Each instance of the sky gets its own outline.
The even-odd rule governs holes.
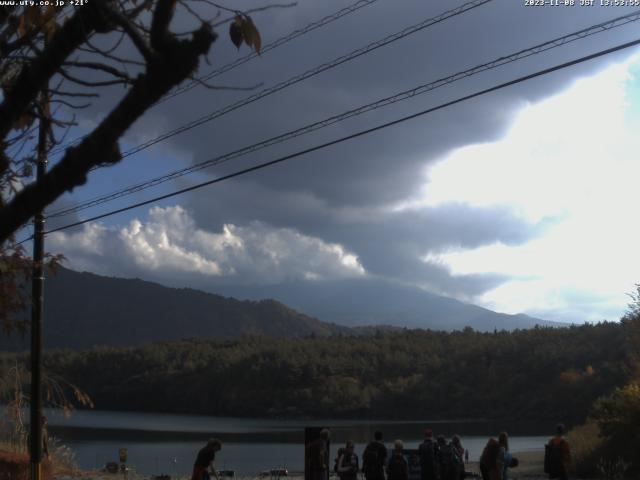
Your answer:
[[[503,89],[259,171],[48,236],[47,249],[64,253],[70,268],[121,277],[137,277],[175,286],[190,286],[214,292],[222,285],[267,285],[379,278],[508,313],[524,313],[550,320],[570,322],[617,320],[625,311],[635,284],[640,282],[640,228],[635,220],[640,163],[636,159],[640,113],[640,51],[626,50]],[[495,0],[331,69],[123,160],[119,165],[94,171],[88,183],[61,198],[49,211],[176,170],[555,38],[631,12],[625,7],[550,6],[531,7],[519,0]],[[123,139],[123,150],[463,3],[444,1],[379,1],[267,53],[213,80],[217,85],[241,87],[262,84],[254,92],[195,88],[148,111]],[[55,227],[230,173],[421,111],[530,73],[635,39],[638,25],[634,22],[451,84],[108,204],[47,222]],[[265,44],[345,7],[352,2],[302,0],[293,8],[269,10],[252,15]],[[121,88],[106,90],[93,108],[80,114],[80,124],[71,137],[88,132],[122,94]],[[222,28],[202,74],[248,53],[246,45],[237,51]],[[256,2],[242,1],[237,7],[250,9]]]

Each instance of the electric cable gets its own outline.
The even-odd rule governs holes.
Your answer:
[[[362,47],[328,62],[322,64],[270,87],[235,102],[158,136],[134,147],[122,153],[121,157],[125,158],[140,152],[158,143],[190,130],[259,100],[300,82],[338,66],[410,35],[485,4],[494,0],[474,0],[453,9],[446,11],[435,17],[430,18]],[[95,166],[91,171],[101,167]]]
[[[379,0],[360,0],[355,3],[321,19],[321,20],[311,23],[301,29],[296,30],[285,36],[279,38],[261,48],[260,54],[254,51],[211,72],[198,78],[195,80],[177,88],[171,93],[162,98],[158,104],[183,93],[199,85],[199,82],[210,80],[239,66],[269,51],[277,48],[305,34],[330,23],[342,17],[374,3]]]
[[[305,155],[312,152],[321,150],[331,146],[381,130],[469,100],[520,83],[563,69],[631,47],[640,45],[640,38],[632,41],[541,70],[535,72],[456,99],[389,122],[384,123],[364,130],[287,155],[204,182],[140,202],[83,220],[46,231],[45,235],[91,222],[169,198],[227,180]]]
[[[261,49],[260,55],[277,48],[289,42],[310,32],[333,22],[364,7],[369,6],[379,0],[358,0],[357,2],[307,25],[275,40],[263,46]],[[201,81],[206,81],[216,77],[252,60],[258,56],[256,52],[253,51],[248,54],[224,65],[201,77],[199,77],[183,86],[178,87],[171,93],[157,101],[154,106],[183,93],[199,85]],[[76,144],[83,140],[87,135],[79,137],[53,149],[51,154],[56,154],[71,146]]]
[[[46,218],[51,218],[63,216],[97,206],[122,197],[130,195],[191,173],[229,161],[233,159],[320,129],[379,108],[423,94],[443,86],[479,73],[537,54],[544,52],[600,32],[612,29],[640,19],[640,10],[631,13],[531,47],[437,80],[416,87],[342,113],[234,151],[199,163],[128,187],[84,202],[80,204],[50,213]]]

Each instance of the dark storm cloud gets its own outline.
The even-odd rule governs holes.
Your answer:
[[[608,17],[601,9],[588,11],[584,8],[545,15],[512,2],[495,2],[320,75],[174,139],[170,143],[193,154],[196,162],[375,100],[381,97],[471,66]],[[403,125],[311,155],[304,159],[258,174],[262,183],[278,190],[308,189],[329,203],[359,205],[400,199],[424,181],[418,171],[455,147],[499,138],[508,126],[514,112],[526,102],[535,101],[563,88],[577,72],[573,70],[469,102]],[[587,40],[510,67],[481,75],[331,128],[325,131],[251,157],[257,162],[360,130],[440,103],[577,55],[601,43]],[[349,51],[389,30],[396,13],[377,6],[335,26],[335,30],[349,31],[349,37],[327,34],[316,41],[326,48],[308,55],[302,41],[269,54],[228,77],[231,84],[242,83],[243,79],[264,80],[267,86],[332,57],[329,53]],[[199,90],[169,102],[166,108],[176,122],[203,114],[242,96],[237,94],[213,94]],[[449,1],[426,7],[411,3],[412,15],[403,15],[404,21],[421,19],[452,6]],[[360,24],[384,26],[378,29],[357,28]]]
[[[216,232],[226,223],[245,225],[255,220],[340,244],[357,255],[366,272],[407,282],[452,295],[470,297],[496,286],[503,278],[492,276],[452,277],[446,269],[419,260],[430,252],[502,242],[508,244],[523,243],[541,233],[544,224],[530,225],[504,208],[476,208],[454,205],[399,211],[389,210],[393,205],[415,197],[426,182],[425,169],[458,147],[501,139],[519,108],[565,89],[577,77],[597,70],[615,57],[610,57],[500,91],[242,178],[195,192],[177,201],[186,204],[199,227]],[[170,140],[149,151],[158,156],[170,149],[180,154],[186,164],[201,161],[474,66],[625,13],[626,9],[591,7],[524,7],[524,1],[497,0],[319,75]],[[433,1],[381,2],[290,43],[214,80],[217,85],[243,86],[263,82],[265,88],[457,5],[448,0]],[[407,115],[532,72],[630,39],[634,25],[591,38],[479,75],[275,147],[200,174],[200,179],[271,159]],[[247,93],[196,88],[155,108],[127,136],[132,143],[180,125],[246,97]],[[265,43],[344,6],[348,3],[307,1],[292,9],[265,12],[254,16]],[[224,26],[210,56],[214,68],[247,52],[237,53],[226,37]],[[180,185],[188,184],[190,179],[181,179]]]
[[[472,248],[495,242],[511,245],[522,243],[544,232],[550,219],[534,225],[517,218],[507,207],[475,208],[460,204],[395,211],[376,206],[336,207],[303,191],[296,192],[267,190],[256,183],[250,184],[227,184],[211,191],[204,201],[193,201],[188,206],[200,226],[217,232],[231,218],[241,225],[257,218],[279,228],[294,227],[303,233],[343,245],[347,250],[355,253],[367,273],[427,287],[432,290],[467,299],[497,285],[505,277],[489,276],[450,277],[446,268],[420,260],[431,252],[440,252],[458,248]]]

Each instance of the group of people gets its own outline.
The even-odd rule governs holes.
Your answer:
[[[498,439],[490,438],[483,450],[479,464],[480,469],[483,480],[508,480],[508,473],[509,468],[513,468],[518,466],[518,459],[512,456],[509,450],[508,436],[506,432],[500,432]]]
[[[402,440],[395,440],[393,449],[389,455],[383,441],[383,434],[379,431],[375,432],[373,441],[366,446],[362,455],[362,467],[360,471],[358,456],[354,453],[354,442],[347,441],[345,447],[338,450],[338,456],[335,461],[334,470],[341,480],[356,480],[359,471],[363,472],[367,480],[385,480],[385,473],[387,480],[408,480],[410,468],[419,466],[422,480],[459,480],[464,478],[464,461],[468,459],[468,452],[462,446],[459,436],[454,435],[449,443],[444,436],[439,436],[435,440],[431,429],[426,429],[424,440],[419,446],[416,454],[405,459],[404,445]]]
[[[498,440],[490,438],[483,450],[479,464],[483,480],[509,480],[509,468],[517,467],[519,463],[517,458],[513,457],[509,449],[508,436],[506,432],[499,433]],[[568,441],[564,438],[565,428],[563,424],[558,424],[554,435],[545,446],[544,467],[544,472],[548,474],[550,479],[568,480],[569,467],[571,460],[570,447]]]
[[[374,440],[366,446],[362,455],[362,468],[352,441],[347,441],[344,447],[339,449],[335,461],[334,470],[341,480],[356,480],[360,471],[364,473],[366,480],[408,480],[411,468],[419,466],[421,480],[460,480],[465,478],[464,464],[468,461],[468,451],[463,448],[459,436],[454,435],[448,443],[442,434],[435,439],[431,428],[424,431],[424,441],[419,445],[416,453],[406,459],[403,440],[396,440],[390,455],[383,441],[383,434],[379,431],[374,432]],[[496,439],[490,438],[483,450],[479,464],[482,480],[509,480],[509,469],[518,466],[518,459],[511,455],[507,432],[501,432]],[[565,426],[559,423],[554,436],[545,446],[544,469],[551,479],[568,480],[569,465],[571,460],[569,442],[564,438]],[[307,446],[308,467],[311,480],[328,480],[328,473],[327,469],[329,430],[322,429],[317,439]],[[209,468],[217,480],[218,476],[213,466],[215,455],[222,447],[220,440],[212,439],[198,453],[194,466],[192,480],[209,480]]]

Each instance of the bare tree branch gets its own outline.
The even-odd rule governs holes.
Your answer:
[[[136,26],[129,17],[126,16],[111,5],[107,7],[110,15],[114,22],[124,30],[136,47],[144,59],[148,62],[153,58],[153,53],[145,38],[141,35]]]
[[[63,63],[63,66],[71,66],[81,68],[103,71],[113,76],[124,80],[129,83],[133,83],[133,79],[126,73],[119,70],[112,66],[97,62],[69,61]]]
[[[145,10],[149,10],[154,0],[146,0],[139,5],[126,12],[126,16],[131,19],[136,18]]]
[[[150,36],[150,40],[152,48],[157,51],[162,51],[171,40],[169,32],[169,26],[172,19],[175,6],[175,0],[158,0],[151,22]]]
[[[50,100],[50,103],[63,105],[69,108],[74,109],[84,109],[88,108],[91,104],[90,103],[82,104],[73,104],[69,102],[59,99],[53,99],[55,100]]]
[[[76,12],[55,34],[42,53],[29,65],[23,69],[10,95],[5,96],[0,106],[0,139],[4,139],[17,121],[41,90],[45,88],[47,82],[58,70],[67,57],[86,40],[86,29],[94,30],[104,25],[104,19],[100,8],[107,0],[95,0]]]
[[[104,51],[92,46],[91,48],[79,47],[78,50],[83,52],[92,53],[96,53],[108,59],[113,60],[123,65],[127,64],[132,65],[140,66],[144,66],[145,62],[142,61],[123,58],[108,53],[108,51]],[[122,33],[126,36],[125,32]]]
[[[55,89],[48,89],[46,91],[54,95],[61,96],[74,97],[97,98],[99,97],[99,95],[95,93],[75,92],[71,92],[63,91]]]
[[[91,38],[87,38],[86,44],[94,51],[102,55],[111,55],[121,44],[123,40],[126,36],[126,32],[122,31],[119,37],[110,48],[104,50],[96,46],[91,42]]]
[[[216,35],[206,23],[194,34],[191,40],[177,40],[167,33],[172,14],[171,0],[161,0],[155,13],[152,30],[156,38],[152,43],[157,50],[145,73],[139,75],[126,95],[101,123],[78,146],[67,149],[62,159],[37,182],[27,186],[15,195],[9,204],[0,210],[0,245],[4,242],[14,231],[28,220],[34,211],[42,209],[65,192],[85,183],[87,174],[94,166],[118,162],[121,158],[117,141],[126,131],[145,111],[165,94],[195,71],[198,65],[200,56],[207,54],[211,45],[216,40]]]
[[[128,78],[123,80],[95,81],[89,81],[80,79],[69,73],[65,70],[61,68],[58,72],[59,74],[71,82],[80,85],[90,87],[97,87],[110,86],[120,84],[128,84],[133,82]]]

